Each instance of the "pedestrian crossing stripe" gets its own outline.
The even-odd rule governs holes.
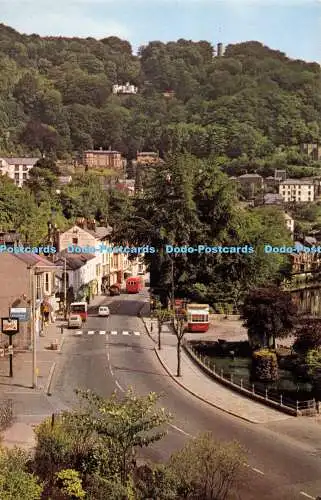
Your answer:
[[[73,333],[77,336],[85,334],[89,335],[93,335],[97,334],[102,335],[110,335],[108,334],[114,335],[118,335],[118,334],[126,336],[134,335],[135,336],[140,336],[140,332],[138,331],[119,331],[121,332],[115,331],[95,330],[90,330],[86,331],[80,330],[78,330]]]

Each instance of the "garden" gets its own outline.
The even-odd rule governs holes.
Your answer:
[[[296,409],[304,408],[310,408],[315,401],[321,401],[321,319],[305,319],[298,314],[297,308],[290,293],[274,286],[262,288],[256,288],[249,292],[245,299],[242,309],[242,318],[248,331],[248,341],[232,342],[223,340],[211,341],[196,341],[190,340],[187,345],[193,353],[209,369],[217,375],[247,390],[271,400]],[[290,334],[296,339],[291,347],[277,347],[277,340],[286,339]]]

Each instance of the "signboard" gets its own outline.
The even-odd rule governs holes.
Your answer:
[[[10,335],[8,336],[14,335],[19,332],[19,319],[7,318],[1,318],[1,330],[3,334]]]
[[[14,319],[18,319],[23,322],[25,322],[29,320],[29,308],[11,308],[10,311],[10,317]]]

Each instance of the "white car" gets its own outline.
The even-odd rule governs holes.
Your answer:
[[[106,306],[100,306],[98,310],[98,315],[102,317],[109,317],[110,313],[109,308]]]
[[[80,315],[72,314],[69,316],[68,323],[68,328],[82,328],[83,322],[82,324],[82,319]]]

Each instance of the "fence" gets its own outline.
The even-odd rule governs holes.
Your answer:
[[[268,405],[293,415],[301,415],[319,412],[319,406],[315,399],[304,401],[294,400],[283,396],[282,393],[276,395],[276,391],[266,389],[263,391],[254,384],[243,380],[242,378],[238,378],[229,373],[224,372],[223,369],[216,369],[215,364],[209,362],[207,356],[202,356],[198,354],[193,346],[185,342],[183,347],[193,360],[197,362],[206,373],[222,383],[243,394],[252,399],[255,399]]]
[[[9,427],[13,421],[14,416],[13,411],[13,402],[10,398],[6,400],[0,400],[0,431],[2,431]]]

